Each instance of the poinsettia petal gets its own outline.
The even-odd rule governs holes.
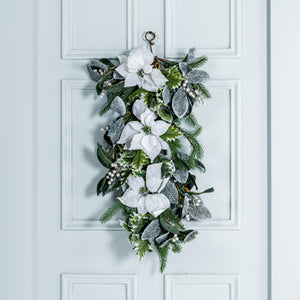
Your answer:
[[[137,73],[128,73],[125,77],[125,82],[124,86],[127,87],[129,87],[139,85],[140,81],[139,76],[138,77]]]
[[[131,72],[135,72],[135,73],[142,68],[144,64],[144,60],[142,56],[143,55],[137,54],[136,55],[131,52],[128,57],[127,64],[128,70],[131,74]]]
[[[143,126],[144,125],[137,121],[132,121],[127,124],[127,125],[131,126],[130,127],[138,132],[140,132],[142,130]]]
[[[170,149],[168,143],[163,140],[162,138],[158,137],[157,136],[159,143],[160,141],[161,147],[161,148],[165,150],[169,150]]]
[[[161,71],[155,68],[154,67],[150,75],[150,76],[156,86],[159,88],[164,86],[168,80],[167,79],[161,72]]]
[[[153,67],[150,65],[144,65],[143,68],[144,73],[148,74],[152,72]]]
[[[150,110],[147,108],[143,114],[142,112],[141,119],[141,123],[150,127],[151,127],[154,122],[154,121],[156,117],[155,113]]]
[[[146,173],[146,185],[148,190],[153,193],[157,192],[160,187],[162,182],[161,175],[161,171],[162,163],[158,163],[154,164],[148,165]]]
[[[146,198],[145,201],[146,210],[155,217],[156,217],[159,215],[165,210],[170,207],[170,202],[166,196],[162,194],[149,194],[144,198]]]
[[[143,140],[142,138],[141,143],[143,147],[144,152],[147,154],[152,162],[161,151],[161,145],[157,139],[157,137],[150,134],[143,137]]]
[[[140,195],[139,191],[133,190],[129,188],[129,189],[126,190],[122,197],[118,197],[118,198],[122,204],[123,204],[130,207],[137,207],[138,205],[138,201],[141,197],[141,193]]]
[[[145,74],[143,78],[143,79],[141,87],[146,90],[152,92],[156,92],[158,88],[155,84],[151,78],[149,74]]]
[[[129,186],[132,190],[139,191],[140,188],[144,187],[145,183],[143,178],[142,177],[138,177],[136,176],[130,175],[127,180],[127,182]]]
[[[162,181],[160,186],[158,190],[158,193],[160,193],[164,188],[168,182],[170,178],[171,177],[166,177],[168,178],[164,178]]]
[[[169,123],[159,120],[157,121],[155,121],[151,126],[151,133],[157,136],[160,136],[164,134],[168,129],[170,125]]]
[[[123,144],[127,141],[133,136],[138,133],[138,131],[134,129],[133,128],[130,124],[129,122],[124,128],[122,132],[121,136],[117,143],[118,144]]]
[[[147,49],[148,48],[144,45],[145,46],[140,47],[142,58],[143,56],[144,63],[145,65],[149,65],[153,63],[154,57],[153,53]]]
[[[145,197],[141,197],[138,201],[137,207],[138,211],[138,213],[142,214],[143,215],[147,213],[146,205],[145,201],[146,199]]]
[[[120,64],[123,64],[127,62],[128,57],[125,55],[117,55],[118,61],[119,59]]]
[[[144,134],[146,133],[142,132],[140,133],[139,133],[133,136],[133,137],[130,144],[129,150],[136,150],[143,149],[143,145],[142,147],[141,142],[142,138],[146,135]]]
[[[138,99],[138,101],[137,99],[133,105],[132,110],[132,111],[135,116],[140,120],[141,120],[141,115],[146,111],[147,107],[143,100],[142,99]]]
[[[126,65],[127,64],[123,64],[119,65],[116,69],[116,70],[121,76],[126,77],[128,75],[128,71]]]

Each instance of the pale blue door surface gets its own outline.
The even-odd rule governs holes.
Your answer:
[[[247,1],[235,0],[151,0],[66,0],[54,1],[36,0],[33,9],[36,14],[34,48],[34,75],[32,111],[34,131],[32,136],[33,144],[33,173],[31,219],[32,223],[31,254],[33,292],[34,300],[154,300],[177,300],[188,299],[211,300],[267,300],[268,278],[267,269],[267,129],[266,18],[267,12],[266,1],[256,0]],[[190,226],[199,230],[197,240],[185,246],[182,253],[170,256],[164,276],[158,272],[158,262],[155,255],[149,255],[140,262],[127,241],[127,234],[121,230],[117,220],[104,225],[98,222],[99,217],[109,204],[112,196],[96,197],[96,184],[104,173],[96,160],[95,147],[100,136],[98,129],[108,122],[110,116],[99,117],[98,112],[102,100],[96,95],[94,83],[89,80],[85,66],[89,58],[102,57],[112,57],[135,46],[144,44],[143,35],[148,29],[157,33],[154,50],[158,55],[174,59],[182,56],[192,47],[197,47],[199,54],[208,54],[209,61],[205,68],[211,75],[211,81],[207,84],[213,96],[206,106],[197,106],[195,113],[204,129],[200,137],[205,151],[206,174],[198,174],[199,185],[204,189],[213,186],[216,191],[203,198],[213,215],[212,221],[202,223],[192,222]]]

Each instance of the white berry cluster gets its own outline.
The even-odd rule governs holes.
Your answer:
[[[189,221],[190,219],[190,215],[187,213],[185,216],[186,220]]]
[[[200,91],[198,89],[194,89],[194,91],[193,91],[187,86],[188,84],[188,80],[185,79],[182,83],[182,86],[185,90],[188,95],[193,98],[197,99],[198,102],[202,104],[204,104],[204,102],[201,96],[200,95]]]
[[[175,242],[179,240],[177,233],[176,235],[175,233],[172,239],[173,242]]]
[[[110,170],[106,176],[107,180],[108,178],[108,185],[111,185],[113,182],[116,176],[117,178],[121,176],[120,171],[121,173],[121,170],[117,164],[113,163],[112,162],[111,167],[114,168],[111,172]]]
[[[104,127],[100,129],[103,133],[104,132],[109,131],[110,127],[108,126],[106,127]]]
[[[99,68],[94,68],[93,70],[94,72],[99,74],[99,75],[103,76],[105,72],[103,69]]]
[[[199,207],[202,200],[198,197],[194,195],[192,196],[193,204],[193,205],[198,207],[198,205]]]

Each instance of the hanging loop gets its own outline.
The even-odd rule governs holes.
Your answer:
[[[151,31],[147,31],[145,34],[145,38],[148,42],[150,47],[150,51],[153,53],[152,47],[154,44],[153,40],[154,41],[156,37],[156,34],[155,33]]]

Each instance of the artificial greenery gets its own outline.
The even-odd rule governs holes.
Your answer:
[[[128,240],[141,260],[148,252],[156,251],[160,259],[160,271],[163,272],[167,263],[167,258],[170,251],[177,253],[181,251],[184,244],[194,239],[197,232],[193,230],[187,230],[181,219],[203,220],[210,217],[209,211],[204,205],[199,195],[212,192],[212,187],[201,192],[197,191],[196,177],[192,174],[192,170],[197,169],[205,172],[205,167],[201,160],[203,156],[203,150],[198,138],[202,129],[193,113],[193,106],[198,102],[202,103],[207,99],[211,97],[209,92],[203,83],[208,77],[207,72],[197,69],[207,62],[207,56],[195,57],[195,49],[190,49],[189,53],[180,61],[171,61],[154,56],[151,68],[160,70],[162,75],[166,78],[165,86],[158,87],[156,91],[150,90],[138,85],[128,86],[124,77],[118,72],[118,68],[122,63],[121,58],[92,60],[88,65],[88,69],[91,79],[96,82],[96,91],[102,100],[100,112],[101,116],[112,109],[119,114],[110,126],[102,128],[105,146],[97,144],[97,156],[100,163],[107,169],[107,173],[99,181],[97,187],[97,194],[102,196],[113,191],[118,191],[118,197],[122,196],[128,187],[128,179],[132,176],[145,179],[147,168],[150,164],[161,163],[161,179],[168,178],[168,183],[160,193],[164,194],[170,200],[170,206],[162,212],[156,216],[148,212],[144,214],[139,213],[137,208],[126,206],[117,198],[114,202],[100,218],[101,223],[107,222],[118,214],[122,213],[121,227],[129,233]],[[149,110],[155,113],[158,119],[168,123],[170,127],[159,137],[168,145],[168,149],[162,149],[153,162],[143,149],[129,150],[127,143],[118,143],[125,126],[130,122],[139,121],[133,112],[134,103],[139,99],[143,100]],[[183,138],[187,141],[190,147],[189,151],[185,150],[182,144]],[[150,128],[145,126],[141,129],[146,134],[150,133]],[[142,77],[145,75],[142,68],[137,74]],[[145,193],[148,189],[145,187],[140,189],[140,193]]]

